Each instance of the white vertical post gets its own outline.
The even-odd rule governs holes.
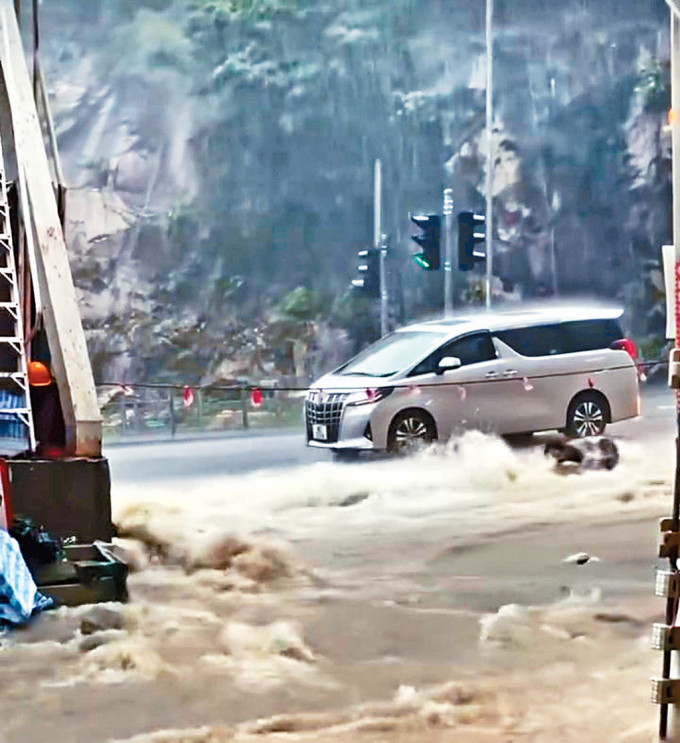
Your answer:
[[[493,108],[493,22],[494,0],[486,0],[486,127],[487,149],[486,188],[486,269],[485,291],[486,307],[491,308],[491,293],[493,270],[493,183],[494,155],[492,143]]]
[[[680,277],[680,161],[680,130],[676,119],[680,106],[680,19],[676,12],[671,12],[671,103],[673,114],[671,123],[672,131],[673,241],[675,256],[675,290],[676,348],[680,347],[680,340],[677,333],[680,317],[680,298],[678,294],[678,285]],[[673,515],[673,529],[678,531],[678,500],[680,496],[678,488],[680,465],[680,389],[676,389],[676,412],[678,427],[676,442],[676,476]],[[664,740],[670,743],[680,743],[680,704],[670,704],[668,711],[668,726]],[[680,679],[680,659],[678,651],[670,651],[670,679]],[[680,626],[680,613],[676,609],[673,626]]]
[[[453,292],[452,269],[452,230],[453,208],[453,190],[449,188],[444,190],[443,210],[444,218],[444,290],[444,317],[451,317],[453,313]]]
[[[381,336],[386,335],[388,330],[387,325],[387,320],[388,298],[386,280],[386,264],[387,240],[386,236],[382,234],[382,165],[380,159],[376,159],[374,168],[374,249],[379,250],[380,312],[380,318]]]
[[[374,237],[373,244],[376,249],[379,249],[382,232],[382,168],[380,159],[376,159],[374,166]]]
[[[388,295],[386,277],[386,260],[388,244],[388,236],[383,234],[381,238],[379,258],[380,258],[380,288],[381,310],[381,336],[385,336],[388,331]]]

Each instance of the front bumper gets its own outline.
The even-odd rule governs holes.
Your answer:
[[[312,439],[308,439],[307,444],[310,447],[331,450],[350,450],[373,451],[375,448],[372,441],[369,440],[362,436],[361,439],[344,440],[333,443],[328,443]]]
[[[307,439],[308,446],[317,448],[334,449],[372,450],[376,448],[372,439],[367,437],[366,433],[370,431],[370,418],[377,404],[353,405],[344,405],[340,417],[336,439],[325,441],[312,438],[309,420],[306,421]]]

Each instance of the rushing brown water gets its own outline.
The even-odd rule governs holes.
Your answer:
[[[62,609],[39,618],[29,629],[4,636],[0,652],[2,741],[27,743],[56,737],[60,741],[183,741],[286,740],[479,741],[537,740],[556,741],[649,741],[656,713],[648,702],[649,677],[658,671],[660,658],[647,648],[651,620],[664,608],[652,595],[655,518],[667,511],[672,450],[621,443],[622,462],[615,471],[557,475],[539,450],[511,450],[501,440],[470,433],[456,443],[403,459],[356,465],[321,463],[299,469],[184,483],[114,489],[115,518],[133,568],[130,604],[114,608],[115,627],[84,635],[83,622],[92,608]],[[582,549],[602,558],[583,566],[563,562],[563,558]]]

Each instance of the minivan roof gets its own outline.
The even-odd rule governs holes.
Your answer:
[[[480,330],[497,331],[513,328],[591,319],[617,319],[624,313],[622,308],[583,307],[567,307],[553,306],[537,308],[500,311],[483,311],[473,314],[462,314],[456,317],[417,323],[401,328],[397,332],[417,329],[423,330],[451,332],[452,336]]]

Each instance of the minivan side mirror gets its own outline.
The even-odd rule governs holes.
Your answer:
[[[447,371],[452,370],[458,368],[462,365],[460,358],[456,357],[446,356],[441,359],[438,364],[437,373],[441,374]]]

